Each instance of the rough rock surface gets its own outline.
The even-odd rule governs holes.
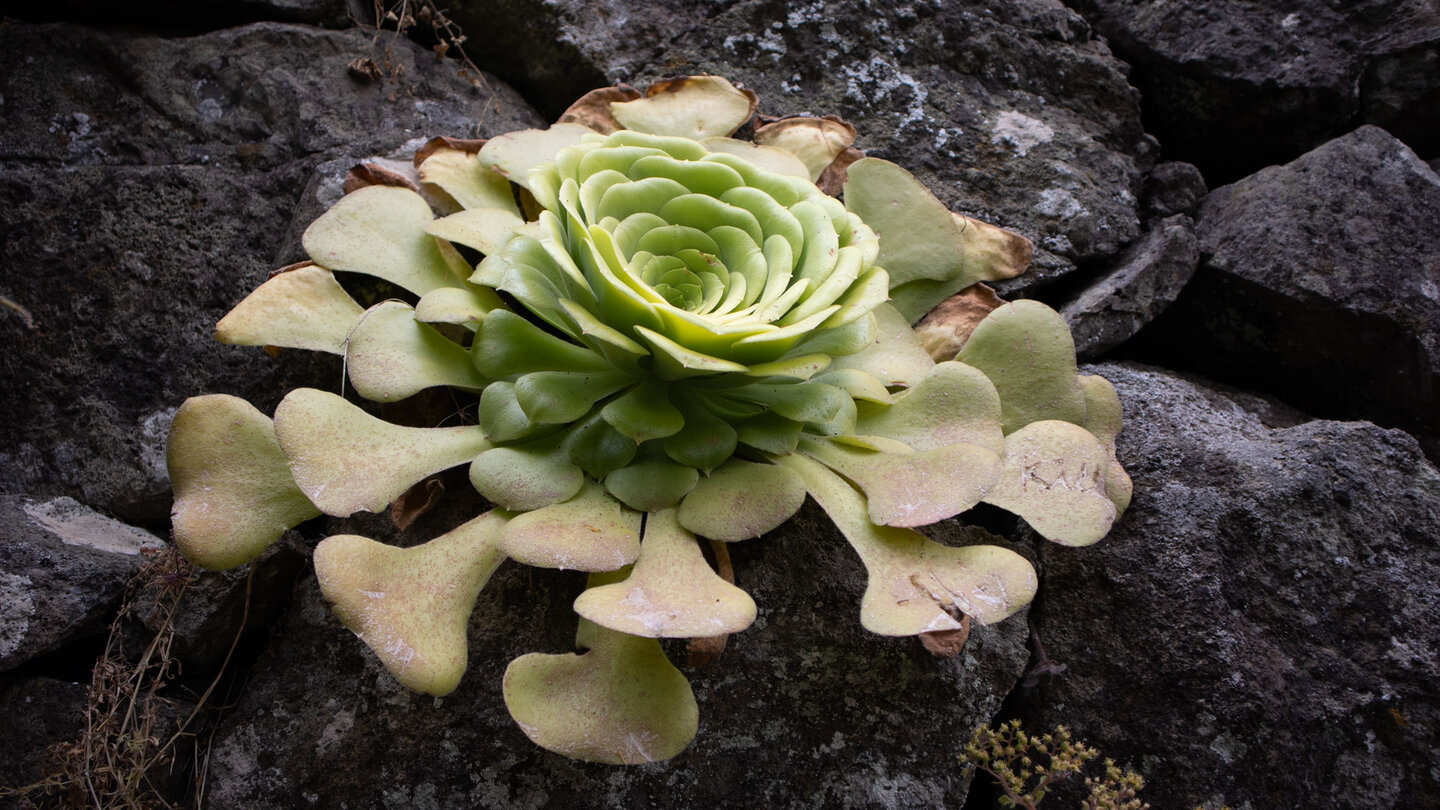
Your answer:
[[[434,133],[468,136],[535,125],[536,113],[495,80],[478,89],[427,51],[402,40],[392,49],[404,71],[402,84],[364,83],[347,74],[346,63],[371,48],[368,34],[266,23],[192,38],[166,39],[100,33],[72,26],[34,26],[16,23],[0,27],[0,91],[6,123],[0,144],[0,262],[0,295],[17,308],[0,308],[0,338],[6,343],[0,374],[27,384],[0,386],[0,407],[8,416],[0,430],[0,490],[38,495],[73,493],[87,504],[161,531],[166,524],[169,496],[162,448],[172,411],[185,397],[204,392],[236,393],[269,412],[287,388],[303,383],[331,385],[340,376],[338,360],[290,351],[277,362],[257,351],[232,350],[211,340],[211,325],[271,271],[295,257],[279,254],[292,212],[320,162],[380,154]]]
[[[25,722],[7,723],[5,735],[0,735],[0,786],[18,788],[38,782],[44,777],[48,764],[46,749],[51,745],[72,740],[84,725],[86,685],[42,677],[0,680],[0,718],[24,718]],[[18,800],[8,801],[0,798],[0,807],[23,807]]]
[[[1378,128],[1367,125],[1284,166],[1272,168],[1210,193],[1196,218],[1202,265],[1180,299],[1159,321],[1146,357],[1163,356],[1226,382],[1264,390],[1319,415],[1364,418],[1434,436],[1440,429],[1440,190],[1440,177],[1401,143]]]
[[[621,769],[572,761],[534,747],[508,717],[499,690],[507,661],[528,651],[572,652],[574,621],[568,606],[583,586],[583,576],[505,565],[481,594],[470,628],[469,670],[457,691],[443,699],[409,693],[330,614],[311,577],[302,582],[292,611],[257,667],[211,753],[208,796],[218,807],[289,808],[301,797],[335,807],[585,807],[749,808],[758,807],[908,808],[959,807],[967,788],[955,758],[971,727],[991,716],[1018,676],[1025,660],[1025,616],[975,630],[958,659],[935,659],[913,638],[880,638],[861,629],[857,613],[865,571],[822,513],[812,505],[772,536],[731,545],[737,582],[751,592],[761,610],[755,625],[730,639],[722,657],[709,669],[685,668],[700,706],[700,733],[686,750],[670,762]],[[952,531],[936,538],[952,542],[987,542]],[[671,658],[684,661],[683,647],[675,646]]]
[[[1109,538],[1087,549],[1040,546],[1042,594],[1030,616],[1049,656],[1068,669],[1028,698],[1028,719],[1046,727],[1060,722],[1108,755],[1144,772],[1147,799],[1154,807],[1333,808],[1440,808],[1434,753],[1440,749],[1440,705],[1433,685],[1440,676],[1437,579],[1440,573],[1440,475],[1407,434],[1365,423],[1318,421],[1277,429],[1212,389],[1152,369],[1106,364],[1093,369],[1115,383],[1125,405],[1126,426],[1117,451],[1135,483],[1135,501]]]
[[[651,80],[673,73],[712,72],[742,82],[759,94],[762,114],[836,114],[861,125],[858,146],[868,153],[903,163],[951,208],[1021,232],[1037,244],[1034,270],[1002,288],[1028,289],[1073,271],[1077,262],[1113,256],[1138,235],[1137,197],[1154,147],[1140,127],[1138,97],[1125,80],[1124,68],[1093,35],[1084,20],[1055,0],[926,2],[867,5],[820,1],[789,5],[753,0],[721,5],[685,4],[673,9],[637,0],[612,0],[584,13],[569,3],[520,3],[532,35],[562,39],[565,58],[591,66],[593,75],[644,86]],[[456,19],[489,20],[490,4],[460,5]],[[557,101],[561,109],[576,94],[567,92]],[[529,48],[549,52],[549,46],[532,40]],[[533,70],[551,70],[544,59]]]
[[[1126,341],[1173,303],[1195,272],[1198,260],[1198,248],[1191,219],[1183,214],[1177,214],[1159,222],[1120,257],[1115,268],[1089,287],[1060,311],[1071,327],[1078,355],[1082,358],[1092,358]]]
[[[1145,178],[1142,200],[1142,214],[1147,220],[1153,218],[1164,218],[1179,214],[1193,215],[1208,191],[1205,181],[1198,169],[1192,164],[1176,161],[1158,163]]]
[[[1269,164],[1286,161],[1361,123],[1382,124],[1429,158],[1440,150],[1440,8],[1428,0],[1364,0],[1352,3],[1227,0],[1199,3],[1121,0],[1078,0],[1074,3],[1110,41],[1118,54],[1135,66],[1131,78],[1144,96],[1147,129],[1161,139],[1167,157],[1199,164],[1213,182],[1229,182]]]
[[[0,496],[0,671],[8,670],[78,637],[104,633],[130,579],[143,563],[142,550],[159,550],[165,546],[159,538],[96,513],[66,496],[45,502],[29,502],[18,497]]]

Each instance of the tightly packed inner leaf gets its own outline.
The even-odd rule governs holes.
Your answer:
[[[756,97],[716,76],[658,82],[645,93],[617,87],[589,93],[549,129],[512,132],[481,143],[434,139],[415,156],[418,187],[366,186],[347,195],[305,232],[310,261],[266,281],[218,325],[222,341],[343,353],[353,392],[373,402],[397,402],[432,387],[450,388],[456,408],[440,427],[395,426],[338,394],[304,388],[287,395],[271,420],[233,398],[196,397],[177,414],[170,444],[177,540],[193,561],[218,568],[244,564],[300,520],[380,510],[428,476],[459,464],[493,510],[430,542],[401,550],[350,534],[327,538],[316,550],[316,570],[339,615],[410,688],[442,695],[459,684],[467,658],[465,625],[478,592],[501,561],[591,572],[591,588],[576,600],[581,653],[525,655],[505,673],[504,699],[528,736],[540,745],[582,759],[626,764],[673,757],[696,732],[695,696],[654,639],[739,633],[756,618],[755,601],[705,554],[728,560],[723,544],[760,536],[788,520],[809,496],[830,514],[871,575],[860,606],[863,626],[883,635],[914,635],[1004,619],[1035,594],[1035,574],[1025,558],[997,546],[945,547],[913,530],[986,502],[1016,512],[1044,536],[1073,546],[1098,541],[1130,499],[1130,482],[1114,457],[1121,405],[1106,382],[1078,375],[1068,329],[1054,312],[1032,301],[1000,306],[976,327],[956,359],[932,358],[910,324],[957,290],[1023,271],[1031,249],[1024,237],[950,212],[899,165],[860,156],[853,127],[835,118],[754,119]],[[334,273],[371,275],[414,297],[360,307]]]

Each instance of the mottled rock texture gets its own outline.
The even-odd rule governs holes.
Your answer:
[[[1146,127],[1161,140],[1167,157],[1199,164],[1213,183],[1229,182],[1269,164],[1283,162],[1363,123],[1382,125],[1430,158],[1440,150],[1440,8],[1428,0],[1363,0],[1347,3],[1281,0],[1259,3],[1239,0],[1193,3],[1154,0],[1076,0],[1072,5],[1084,13],[1132,68],[1131,79],[1144,95]]]
[[[1082,358],[1094,357],[1127,341],[1153,320],[1172,303],[1194,274],[1198,259],[1198,249],[1192,221],[1183,213],[1158,222],[1117,260],[1115,268],[1086,288],[1084,292],[1060,310],[1071,327],[1078,355]]]
[[[159,538],[99,514],[66,497],[36,503],[12,496],[0,496],[0,673],[79,638],[103,636],[131,578],[143,564],[142,550],[156,551],[164,547]]]
[[[72,493],[89,505],[158,529],[166,527],[169,498],[162,446],[173,410],[185,397],[208,391],[242,395],[269,413],[286,389],[305,383],[330,385],[340,377],[339,361],[297,351],[274,360],[262,353],[232,350],[212,341],[212,324],[272,270],[297,258],[282,251],[292,215],[320,163],[342,157],[349,163],[437,133],[465,136],[510,130],[540,122],[531,109],[496,81],[477,87],[424,49],[400,39],[392,48],[392,60],[405,68],[403,84],[364,82],[347,73],[346,63],[371,50],[367,33],[267,23],[179,40],[103,33],[72,26],[15,24],[0,28],[0,89],[6,124],[0,139],[0,247],[0,294],[21,309],[0,309],[0,335],[6,344],[0,374],[26,384],[0,386],[0,406],[9,416],[0,429],[0,490],[38,495]]]
[[[1440,749],[1440,705],[1433,685],[1440,672],[1436,622],[1440,599],[1433,585],[1440,571],[1440,475],[1408,434],[1360,422],[1317,421],[1271,428],[1254,412],[1215,390],[1153,369],[1103,364],[1093,369],[1114,382],[1125,404],[1126,427],[1117,450],[1135,484],[1135,499],[1123,520],[1101,545],[1079,550],[1039,545],[1043,595],[1030,615],[1049,657],[1066,665],[1065,672],[1024,697],[1025,715],[1039,727],[1063,722],[1081,738],[1144,773],[1153,807],[1325,808],[1440,807],[1434,752]]]
[[[1366,419],[1419,432],[1434,458],[1434,437],[1440,429],[1440,194],[1440,178],[1406,146],[1379,128],[1365,126],[1282,167],[1271,168],[1209,194],[1196,217],[1202,264],[1193,281],[1153,330],[1146,356],[1182,364],[1228,382],[1273,393],[1319,415]]]

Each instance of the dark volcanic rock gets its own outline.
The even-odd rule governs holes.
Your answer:
[[[1440,177],[1402,144],[1378,128],[1364,127],[1283,167],[1272,168],[1210,193],[1195,223],[1202,256],[1200,270],[1175,305],[1157,321],[1146,357],[1164,356],[1226,382],[1267,391],[1316,414],[1367,419],[1433,436],[1440,430],[1440,196]]]
[[[1080,738],[1144,773],[1146,799],[1156,808],[1220,807],[1440,808],[1434,753],[1440,749],[1440,703],[1436,694],[1440,565],[1440,475],[1407,434],[1362,423],[1316,421],[1276,430],[1217,392],[1159,371],[1107,364],[1094,369],[1116,384],[1126,409],[1118,453],[1135,483],[1135,501],[1114,531],[1097,546],[1076,550],[1045,544],[1041,552],[1041,597],[1030,615],[1048,655],[1068,668],[1026,702],[1036,728],[1065,723]]]
[[[363,0],[209,0],[203,4],[181,0],[149,0],[139,3],[122,0],[56,0],[46,3],[25,2],[21,0],[0,0],[0,12],[9,18],[31,22],[77,22],[89,25],[144,25],[166,31],[202,31],[262,21],[302,22],[333,28],[346,27],[374,18],[372,4]]]
[[[1182,213],[1159,222],[1121,256],[1115,268],[1064,307],[1061,312],[1071,327],[1078,356],[1091,359],[1131,338],[1169,306],[1194,274],[1198,260],[1198,249],[1191,219]]]
[[[21,788],[40,782],[50,764],[46,749],[52,745],[76,739],[84,728],[87,687],[83,684],[67,682],[43,677],[33,677],[8,682],[0,681],[0,717],[6,718],[6,733],[0,736],[0,787]],[[0,807],[24,808],[18,798],[8,802],[0,798]]]
[[[140,551],[161,549],[164,543],[152,535],[94,512],[67,497],[39,503],[6,496],[0,498],[0,671],[8,670],[77,638],[104,634],[129,582],[144,562]]]
[[[409,693],[329,613],[311,578],[300,587],[297,604],[255,670],[211,755],[207,795],[219,806],[286,809],[307,796],[336,807],[623,807],[712,808],[746,807],[924,808],[961,806],[967,786],[955,758],[973,726],[986,722],[1016,678],[1024,661],[1025,617],[972,631],[968,644],[956,659],[934,659],[915,639],[874,637],[857,624],[864,570],[824,516],[813,506],[773,535],[731,546],[738,583],[754,594],[761,611],[755,626],[730,638],[724,654],[710,669],[685,668],[700,705],[700,732],[692,745],[671,761],[625,769],[575,762],[537,748],[514,726],[500,696],[501,677],[509,660],[528,651],[571,652],[575,620],[568,607],[583,584],[583,576],[505,565],[482,593],[470,627],[470,668],[456,693],[440,699]]]
[[[402,40],[393,47],[395,61],[406,68],[401,84],[363,83],[346,72],[347,62],[370,51],[370,38],[359,30],[335,32],[268,23],[186,39],[162,39],[100,33],[70,26],[11,25],[0,27],[0,91],[7,125],[0,137],[0,294],[0,339],[6,343],[0,374],[27,384],[0,386],[0,407],[9,416],[0,428],[0,491],[43,495],[72,493],[91,505],[161,531],[169,509],[162,447],[172,410],[187,396],[207,392],[236,393],[269,412],[286,389],[302,383],[330,385],[340,378],[339,360],[291,351],[275,361],[258,350],[220,346],[211,339],[211,326],[273,269],[295,258],[283,250],[291,214],[320,162],[387,152],[435,133],[472,136],[536,124],[537,115],[494,79],[478,89],[426,50]]]
[[[1195,3],[1123,0],[1076,0],[1073,4],[1090,18],[1123,58],[1135,66],[1131,79],[1144,95],[1147,129],[1159,138],[1168,157],[1200,164],[1212,181],[1229,182],[1268,164],[1284,162],[1363,121],[1386,126],[1428,157],[1440,149],[1440,8],[1428,0],[1365,0],[1347,3],[1282,0],[1260,3],[1236,0]]]
[[[1205,181],[1198,169],[1191,164],[1175,161],[1158,163],[1145,178],[1142,201],[1142,214],[1147,218],[1164,218],[1179,214],[1193,215],[1208,191]]]
[[[663,11],[642,0],[611,0],[584,14],[564,2],[531,2],[520,23],[503,25],[498,34],[529,42],[523,53],[550,51],[549,40],[522,40],[525,35],[560,39],[565,58],[591,67],[588,75],[643,85],[669,73],[715,73],[743,83],[759,94],[762,114],[838,114],[857,126],[860,148],[911,169],[951,208],[1023,233],[1037,244],[1035,269],[1002,289],[1031,288],[1072,270],[1076,262],[1112,257],[1139,234],[1137,199],[1153,145],[1139,126],[1139,97],[1125,80],[1124,69],[1078,15],[1053,0],[970,0],[966,2],[865,5],[825,1],[790,5],[754,0],[721,5],[691,3]],[[488,3],[457,9],[457,18],[493,23]],[[544,106],[561,110],[577,93],[568,87],[560,98],[546,98]],[[550,70],[543,57],[534,71]]]

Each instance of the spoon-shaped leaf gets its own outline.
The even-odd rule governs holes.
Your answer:
[[[624,508],[594,482],[585,482],[576,496],[568,500],[514,516],[501,533],[501,547],[507,555],[524,564],[568,570],[611,571],[634,562],[640,552],[640,514]]]
[[[1019,515],[1044,537],[1064,545],[1083,546],[1097,542],[1108,532],[1117,515],[1117,509],[1107,493],[1105,477],[1111,460],[1102,442],[1084,428],[1067,422],[1047,420],[1032,423],[1007,436],[1004,467],[999,480],[983,500]]]
[[[557,438],[520,446],[495,447],[482,453],[470,464],[470,479],[477,491],[488,500],[508,510],[529,511],[571,499],[580,489],[585,478],[581,469],[572,463]]]
[[[208,395],[186,399],[173,418],[167,449],[167,466],[175,497],[172,513],[174,539],[187,560],[207,569],[229,569],[253,560],[290,528],[321,513],[293,482],[288,462],[277,443],[271,419],[241,399],[226,395]]]
[[[936,365],[912,388],[896,397],[889,406],[866,405],[860,408],[856,431],[860,435],[879,435],[898,440],[920,451],[961,443],[976,444],[998,454],[1004,449],[1004,437],[1000,426],[1001,408],[999,396],[990,380],[980,370],[955,362],[944,362]]]
[[[443,335],[432,326],[417,319],[417,312],[402,301],[385,301],[367,310],[353,330],[347,343],[346,366],[349,378],[357,393],[371,401],[394,402],[431,387],[450,386],[476,391],[483,389],[488,381],[476,370],[468,350]]]
[[[749,118],[755,109],[755,94],[740,91],[728,81],[718,76],[693,76],[653,83],[644,98],[610,104],[614,118],[627,129],[658,135],[675,136],[698,139],[714,136],[728,136]]]
[[[587,589],[575,602],[575,609],[581,616],[607,628],[637,636],[675,638],[708,637],[739,632],[755,621],[756,605],[749,595],[717,575],[708,565],[694,536],[680,526],[673,508],[651,513],[647,518],[638,562],[624,581]]]
[[[881,525],[914,527],[926,525],[951,517],[976,505],[996,481],[1001,469],[1001,456],[983,446],[961,443],[912,452],[895,452],[871,450],[843,441],[833,441],[812,437],[801,437],[802,451],[855,483],[867,495],[869,520]]]
[[[403,549],[354,535],[335,535],[324,540],[315,548],[314,561],[320,588],[346,626],[368,645],[399,681],[413,691],[442,696],[454,690],[467,667],[466,628],[478,594],[505,556],[497,549],[496,538],[505,520],[491,511],[423,545]]]
[[[1057,312],[1038,301],[1022,300],[1006,304],[994,310],[978,325],[955,359],[979,369],[994,383],[1000,397],[1005,433],[1009,434],[1032,422],[1047,420],[1061,420],[1081,425],[1085,417],[1085,398],[1077,382],[1077,370],[1073,339],[1067,324]]]
[[[1001,547],[984,545],[955,548],[941,545],[910,529],[874,525],[868,520],[865,499],[842,479],[806,457],[797,455],[781,458],[779,462],[799,473],[811,494],[832,519],[861,558],[870,575],[861,608],[861,623],[867,630],[882,635],[900,636],[960,628],[956,613],[966,614],[986,625],[1006,618],[1032,600],[1038,584],[1032,567],[1022,556]]]
[[[433,218],[430,207],[419,194],[404,188],[377,185],[361,188],[345,196],[307,229],[303,237],[304,248],[316,264],[329,269],[363,273],[389,281],[418,295],[423,295],[436,288],[459,286],[470,270],[449,245],[443,245],[426,231]]]
[[[777,527],[796,513],[805,499],[804,483],[789,469],[771,464],[761,464],[733,458],[701,480],[682,502],[678,515],[681,525],[701,536],[716,540],[735,541],[757,537]]]
[[[344,354],[346,338],[364,311],[338,284],[330,271],[309,263],[273,276],[252,292],[220,320],[216,327],[216,338],[221,342],[234,345],[267,345]]]
[[[343,518],[359,510],[378,512],[417,482],[434,473],[470,461],[491,446],[480,427],[432,428],[399,427],[369,415],[340,396],[304,387],[288,394],[276,410],[275,433],[300,489],[327,514]]]
[[[686,678],[670,663],[656,640],[617,633],[581,619],[577,643],[590,649],[582,654],[527,654],[511,662],[504,675],[503,692],[507,708],[524,733],[539,746],[575,759],[610,764],[635,764],[660,761],[677,755],[691,742],[698,727],[698,707]]]
[[[418,166],[421,182],[437,185],[465,209],[495,209],[510,213],[518,218],[519,214],[509,180],[498,172],[482,164],[474,152],[442,146],[433,150]]]

